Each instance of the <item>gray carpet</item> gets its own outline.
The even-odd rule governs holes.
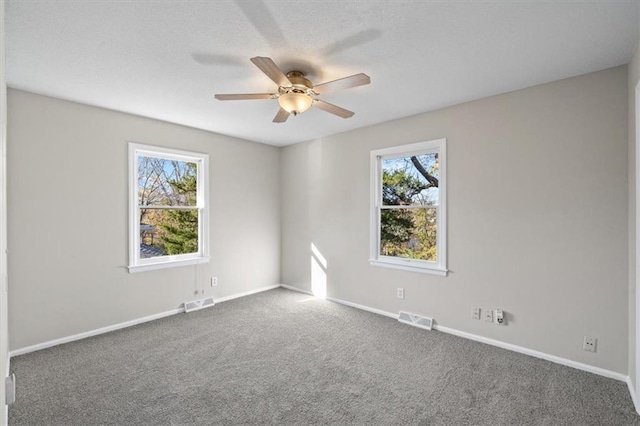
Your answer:
[[[17,402],[9,408],[9,425],[86,425],[163,425],[270,424],[286,425],[331,424],[379,425],[394,424],[447,425],[640,425],[624,383],[446,334],[414,328],[391,319],[286,290],[278,289],[223,303],[191,314],[182,314],[84,340],[13,358],[10,365],[17,378]]]

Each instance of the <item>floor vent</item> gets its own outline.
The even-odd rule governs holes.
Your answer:
[[[188,302],[184,302],[185,312],[187,313],[201,309],[209,307],[214,306],[215,303],[213,297],[209,297],[202,299]]]
[[[398,320],[403,323],[410,325],[428,330],[432,330],[433,319],[431,318],[416,315],[401,311]]]

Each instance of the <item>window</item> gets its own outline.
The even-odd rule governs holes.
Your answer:
[[[208,229],[208,155],[130,143],[129,148],[130,173],[129,180],[130,202],[129,238],[130,242],[129,257],[129,271],[133,272],[199,263],[209,262]]]
[[[446,158],[446,139],[430,141],[371,151],[371,251],[370,264],[377,266],[381,266],[446,276],[446,180],[445,176]]]

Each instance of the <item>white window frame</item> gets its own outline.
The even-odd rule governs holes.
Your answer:
[[[135,143],[129,143],[129,264],[128,269],[130,273],[166,268],[204,263],[210,262],[209,250],[209,159],[207,154],[179,150]],[[138,160],[139,156],[154,157],[189,162],[197,164],[197,189],[196,206],[199,212],[198,229],[198,251],[194,253],[156,257],[144,259],[140,257],[140,232],[138,196]]]
[[[427,141],[370,151],[370,186],[371,190],[370,243],[370,265],[378,266],[443,276],[447,276],[447,237],[446,206],[446,138]],[[407,157],[429,153],[438,153],[439,165],[438,178],[439,182],[438,189],[436,248],[436,262],[415,259],[411,259],[380,255],[380,243],[382,192],[382,159],[389,158]]]

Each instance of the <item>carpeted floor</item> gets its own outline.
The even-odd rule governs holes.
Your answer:
[[[17,402],[9,408],[9,425],[85,426],[98,425],[195,425],[266,424],[289,425],[328,424],[386,425],[393,424],[450,425],[640,425],[625,383],[446,334],[414,328],[391,319],[282,289],[278,289],[223,303],[191,314],[182,314],[84,340],[13,358],[10,365],[17,378]]]

